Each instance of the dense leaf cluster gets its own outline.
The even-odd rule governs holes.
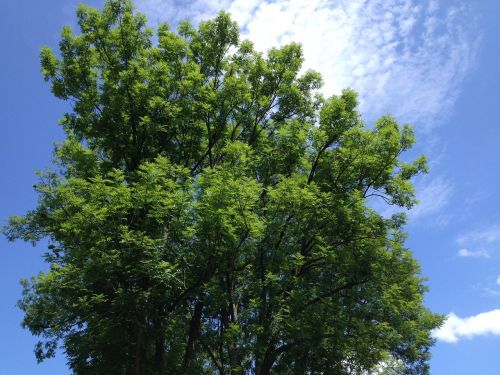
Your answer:
[[[240,41],[237,26],[225,12],[195,28],[183,21],[175,33],[166,24],[160,25],[155,38],[142,15],[136,13],[128,0],[108,0],[102,11],[83,6],[78,9],[79,35],[64,27],[58,57],[48,47],[41,50],[42,70],[56,97],[71,101],[73,109],[60,120],[68,139],[55,147],[56,170],[41,173],[38,206],[23,217],[13,217],[5,232],[9,238],[36,241],[48,237],[50,271],[24,282],[25,292],[20,304],[25,313],[24,325],[41,338],[35,352],[39,361],[52,356],[61,343],[74,374],[366,374],[391,362],[408,374],[426,374],[431,331],[441,319],[422,305],[424,289],[417,264],[404,245],[403,215],[385,219],[366,204],[371,197],[409,209],[415,202],[410,178],[426,169],[424,157],[404,164],[399,156],[415,142],[411,129],[384,115],[372,128],[364,125],[357,110],[356,94],[349,90],[325,100],[318,93],[322,77],[312,70],[301,75],[302,50],[294,43],[260,54],[249,41]]]

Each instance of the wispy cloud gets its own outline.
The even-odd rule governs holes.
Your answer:
[[[500,275],[495,277],[494,276],[488,277],[486,281],[485,279],[484,281],[477,284],[477,288],[483,291],[485,296],[487,297],[491,297],[498,298],[500,295]]]
[[[460,249],[457,253],[458,256],[463,257],[490,258],[490,257],[489,253],[484,250],[471,251],[467,249],[463,248],[464,249]]]
[[[447,317],[445,322],[442,327],[433,332],[434,337],[439,340],[452,343],[457,342],[462,338],[474,338],[472,337],[491,334],[496,335],[500,335],[500,309],[496,309],[491,311],[464,318],[459,317],[453,313],[450,313]]]
[[[277,2],[269,0],[198,0],[187,2],[172,0],[136,0],[139,10],[147,14],[152,22],[167,21],[174,23],[183,18],[190,18],[194,23],[213,16],[222,9],[230,12],[240,25],[243,37],[254,41],[256,48],[262,51],[293,41],[303,43],[306,67],[318,70],[323,74],[325,82],[324,93],[328,95],[338,93],[342,88],[352,87],[361,93],[362,110],[369,119],[387,113],[392,113],[402,121],[409,121],[427,130],[448,116],[459,93],[462,81],[473,64],[478,39],[473,29],[473,13],[463,0],[457,0],[453,6],[441,7],[437,0],[375,0],[368,2],[361,0],[285,0]]]
[[[496,242],[500,242],[500,226],[495,225],[488,227],[471,231],[462,235],[457,238],[457,243],[460,245],[471,244],[469,243],[478,244],[491,244]]]
[[[415,186],[418,204],[409,210],[404,211],[401,207],[393,205],[387,205],[382,199],[375,197],[367,202],[370,207],[380,213],[384,218],[388,218],[397,213],[406,212],[412,223],[419,225],[431,226],[434,228],[441,228],[447,225],[451,217],[446,210],[453,195],[453,185],[449,181],[442,177],[431,178],[427,175],[418,177]]]
[[[203,20],[209,19],[215,15],[221,10],[225,10],[229,9],[233,1],[231,0],[194,0],[190,1],[172,0],[136,0],[135,3],[137,9],[146,15],[151,24],[157,24],[163,22],[167,22],[175,24],[182,20],[187,19],[196,24]]]
[[[500,227],[496,225],[485,227],[486,228],[477,229],[461,235],[457,237],[456,242],[461,248],[457,254],[462,257],[479,257],[490,258],[493,250],[497,247],[500,242]]]
[[[410,210],[409,215],[411,218],[415,220],[432,217],[432,221],[433,225],[445,225],[448,221],[449,217],[444,214],[443,211],[447,206],[453,194],[453,187],[451,183],[442,177],[430,178],[426,175],[415,184],[417,193],[417,198],[420,203]]]

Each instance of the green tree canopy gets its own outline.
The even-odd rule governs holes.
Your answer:
[[[4,231],[9,239],[50,240],[45,257],[51,270],[24,282],[24,294],[19,304],[25,314],[23,325],[41,339],[34,352],[40,361],[52,356],[61,344],[73,374],[367,374],[389,360],[409,374],[427,374],[431,330],[442,320],[423,306],[424,288],[417,263],[404,244],[404,214],[385,218],[366,203],[375,197],[391,205],[409,208],[416,203],[410,178],[426,169],[425,157],[406,164],[399,156],[415,142],[410,126],[401,126],[390,116],[381,117],[373,126],[365,126],[358,111],[356,94],[351,89],[326,99],[318,93],[322,79],[316,71],[301,72],[303,56],[300,44],[292,44],[269,50],[265,55],[255,51],[250,41],[240,41],[237,26],[225,12],[195,27],[183,21],[174,33],[167,24],[159,25],[156,38],[128,0],[108,0],[101,11],[83,5],[78,8],[79,35],[65,26],[57,55],[48,47],[41,51],[42,72],[56,97],[69,101],[73,108],[60,120],[68,138],[55,147],[55,167],[39,175],[37,207],[24,216],[12,218]]]

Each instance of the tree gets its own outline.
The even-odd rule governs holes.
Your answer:
[[[383,116],[370,128],[361,121],[355,92],[348,90],[326,99],[318,94],[322,77],[313,70],[300,74],[303,59],[300,45],[291,44],[268,51],[266,56],[255,51],[250,41],[240,41],[237,26],[225,12],[195,28],[183,21],[175,33],[165,24],[159,25],[156,43],[143,15],[135,13],[129,0],[108,0],[101,11],[81,5],[77,13],[80,33],[76,36],[69,27],[63,28],[58,57],[46,46],[41,53],[42,72],[56,97],[72,102],[72,110],[60,120],[68,139],[55,147],[54,168],[40,174],[38,207],[21,217],[12,217],[4,232],[10,240],[50,241],[45,257],[51,270],[23,282],[24,293],[19,305],[25,314],[23,325],[41,339],[34,352],[40,361],[53,356],[61,344],[74,374],[361,374],[376,370],[389,359],[409,374],[427,374],[431,332],[442,320],[423,306],[424,288],[417,263],[404,244],[404,214],[385,218],[367,204],[375,197],[391,205],[409,208],[416,203],[410,178],[427,169],[424,156],[405,164],[399,156],[413,145],[414,136],[410,126],[399,126],[393,117]]]

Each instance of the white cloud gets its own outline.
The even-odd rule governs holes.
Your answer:
[[[446,181],[444,178],[438,177],[431,179],[425,176],[415,184],[419,204],[412,208],[409,213],[411,218],[416,219],[420,219],[424,217],[434,216],[433,224],[445,224],[448,218],[440,214],[448,204],[453,193],[453,188],[450,182]]]
[[[477,244],[480,243],[484,243],[489,244],[497,242],[500,240],[500,227],[495,225],[489,227],[476,230],[467,233],[458,237],[456,242],[460,245],[463,245],[471,243]]]
[[[135,4],[138,10],[146,15],[152,24],[157,24],[161,22],[177,23],[181,20],[188,19],[195,24],[203,20],[211,18],[221,10],[226,9],[230,6],[232,0],[194,0],[190,1],[168,0],[135,0]]]
[[[242,29],[242,36],[254,41],[257,49],[264,51],[271,47],[294,41],[303,43],[306,67],[318,70],[323,74],[325,82],[324,93],[328,95],[338,93],[342,88],[351,87],[360,92],[363,112],[370,119],[386,113],[392,113],[402,121],[408,121],[428,129],[449,114],[457,97],[464,77],[471,67],[477,43],[473,14],[463,0],[455,0],[456,5],[440,8],[436,0],[375,0],[368,2],[361,0],[283,0],[278,2],[269,0],[197,0],[189,2],[170,0],[136,0],[139,10],[147,14],[151,22],[168,21],[174,23],[181,19],[190,18],[194,23],[213,16],[222,9],[230,12]]]
[[[485,228],[474,230],[459,236],[456,240],[461,249],[458,251],[458,255],[464,257],[482,257],[489,258],[492,252],[493,252],[500,242],[500,226],[494,225]]]
[[[433,332],[434,337],[439,340],[452,343],[457,342],[462,338],[471,338],[475,336],[479,336],[491,334],[496,335],[500,335],[500,309],[496,309],[491,311],[465,318],[461,318],[451,312],[447,317],[445,322],[442,327]]]
[[[489,253],[484,250],[471,251],[467,249],[463,248],[457,252],[457,254],[458,256],[463,257],[477,257],[490,258],[490,257]]]
[[[496,284],[499,285],[500,285],[500,276],[498,276],[496,280]]]
[[[419,203],[408,211],[405,211],[408,215],[411,221],[419,224],[430,225],[434,227],[442,227],[449,223],[450,215],[444,212],[450,201],[453,194],[453,187],[451,183],[442,177],[431,178],[428,176],[420,176],[415,183],[416,195]],[[373,197],[368,202],[369,207],[380,213],[383,217],[388,218],[395,214],[404,211],[400,206],[387,205],[381,198]]]

